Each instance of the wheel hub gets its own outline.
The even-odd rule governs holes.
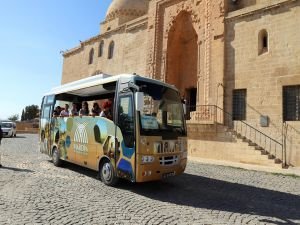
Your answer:
[[[105,163],[103,166],[102,173],[103,178],[108,181],[109,180],[111,179],[112,175],[112,169],[110,164],[109,163]]]

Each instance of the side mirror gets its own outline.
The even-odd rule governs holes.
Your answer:
[[[142,92],[136,92],[135,95],[135,106],[137,111],[142,111],[144,107],[144,93]]]

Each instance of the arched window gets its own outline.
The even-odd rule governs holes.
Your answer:
[[[98,57],[102,57],[103,56],[104,42],[103,40],[102,40],[99,45]]]
[[[108,59],[112,59],[113,58],[114,50],[114,43],[112,40],[109,46],[108,53]]]
[[[258,35],[258,55],[264,54],[264,53],[268,52],[269,48],[269,41],[268,32],[264,29],[260,31]]]
[[[92,64],[93,63],[94,53],[94,48],[92,48],[89,53],[89,64]]]

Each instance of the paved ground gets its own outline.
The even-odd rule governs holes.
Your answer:
[[[11,139],[5,139],[2,147],[3,157],[2,163],[5,167],[0,169],[0,224],[154,224],[270,224],[300,224],[300,178],[296,177],[260,172],[250,171],[229,167],[209,165],[190,161],[185,174],[166,181],[141,184],[134,184],[123,182],[116,188],[107,187],[97,180],[95,172],[69,164],[61,168],[54,167],[48,157],[39,153],[37,136],[28,134]]]

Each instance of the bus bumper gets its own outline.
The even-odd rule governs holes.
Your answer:
[[[167,178],[179,175],[183,173],[186,167],[187,161],[187,159],[181,159],[179,163],[177,165],[171,166],[163,166],[154,164],[148,164],[138,165],[139,169],[137,171],[136,182],[143,182],[159,180],[167,179]]]

